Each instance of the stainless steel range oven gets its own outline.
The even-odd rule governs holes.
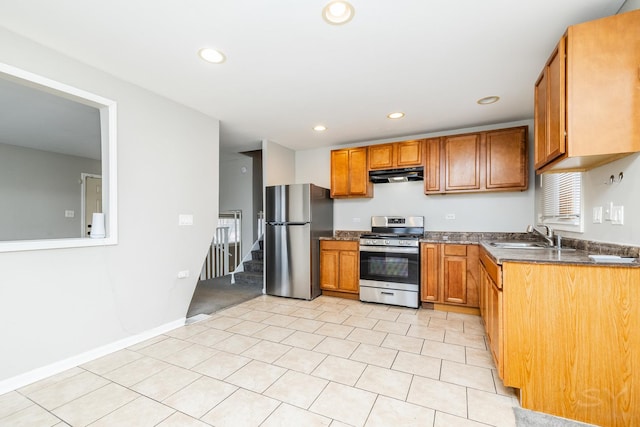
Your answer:
[[[371,220],[372,233],[360,235],[360,301],[382,303],[417,308],[419,307],[420,267],[419,240],[424,235],[424,217],[373,216]]]

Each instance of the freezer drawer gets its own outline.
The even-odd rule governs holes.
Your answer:
[[[395,289],[383,287],[376,287],[364,286],[361,282],[360,287],[360,300],[366,302],[373,302],[415,308],[419,308],[419,295],[418,291]]]
[[[265,254],[266,294],[271,295],[304,299],[308,300],[312,299],[319,294],[319,289],[314,291],[314,283],[311,264],[312,254],[311,247],[312,243],[310,229],[310,224],[300,225],[275,225],[267,224],[265,230]]]

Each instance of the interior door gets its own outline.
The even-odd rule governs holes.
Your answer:
[[[84,222],[85,226],[84,235],[87,238],[90,234],[93,213],[102,213],[102,177],[88,176],[85,179],[85,210],[84,208],[85,215]]]

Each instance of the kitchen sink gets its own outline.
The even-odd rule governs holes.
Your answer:
[[[559,250],[558,248],[550,246],[544,242],[524,241],[494,241],[489,243],[490,246],[500,249],[516,249],[539,250]],[[575,251],[575,248],[561,248],[560,250],[567,252]]]
[[[494,242],[490,242],[489,245],[497,248],[504,249],[556,249],[551,247],[544,243],[539,242],[521,241],[498,241]]]

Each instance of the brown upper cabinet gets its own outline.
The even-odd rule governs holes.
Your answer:
[[[369,181],[367,163],[367,147],[357,147],[331,151],[331,198],[368,198],[373,197],[373,184]]]
[[[421,139],[384,144],[374,145],[368,147],[369,153],[369,170],[384,169],[388,169],[419,166],[423,165],[423,152],[424,140]]]
[[[588,170],[640,150],[640,134],[637,123],[640,112],[640,93],[638,89],[640,82],[640,49],[636,48],[640,42],[640,9],[572,26],[560,40],[544,67],[535,85],[535,168],[538,173]]]
[[[519,191],[526,190],[528,186],[528,153],[527,142],[528,130],[527,126],[518,127],[466,134],[445,136],[426,140],[426,168],[424,182],[425,194],[496,191]]]

